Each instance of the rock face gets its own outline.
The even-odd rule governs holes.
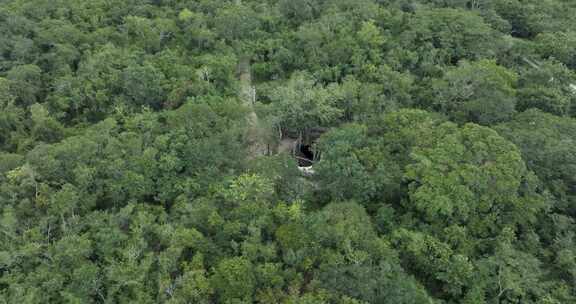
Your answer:
[[[311,176],[315,174],[315,172],[313,168],[313,166],[309,166],[311,167],[298,167],[298,168],[303,175],[306,176]]]
[[[279,144],[276,152],[279,154],[282,153],[287,153],[291,155],[294,155],[297,148],[298,143],[298,139],[289,138],[285,138],[281,140]]]

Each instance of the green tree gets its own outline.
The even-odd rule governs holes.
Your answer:
[[[453,64],[463,59],[472,60],[494,57],[497,53],[500,37],[489,25],[485,23],[482,17],[472,12],[456,9],[425,9],[419,10],[409,19],[406,30],[401,33],[399,42],[402,47],[417,52],[419,64],[426,70],[434,67],[429,65]]]
[[[443,78],[435,83],[433,89],[435,93],[433,104],[457,122],[474,122],[487,125],[509,120],[515,112],[516,100],[516,92],[515,88],[518,75],[492,61],[481,60],[477,62],[462,62],[458,67],[450,69]]]
[[[31,130],[31,134],[35,139],[39,141],[50,142],[55,142],[59,140],[63,137],[63,127],[57,120],[53,118],[43,105],[39,104],[33,104],[30,108],[31,119],[33,124]]]
[[[216,33],[222,38],[227,40],[230,42],[238,41],[257,37],[260,26],[260,21],[259,17],[254,10],[240,2],[227,4],[217,11],[215,19],[213,20]]]
[[[518,146],[529,169],[535,172],[541,182],[545,184],[547,189],[558,198],[555,202],[555,207],[559,209],[572,214],[574,210],[571,203],[574,199],[576,194],[570,185],[574,184],[574,171],[576,167],[576,152],[572,144],[576,130],[576,124],[573,118],[560,117],[537,110],[529,110],[517,116],[513,121],[498,126],[497,129],[499,133]]]
[[[21,65],[13,67],[7,74],[6,77],[10,82],[11,90],[17,99],[17,102],[22,105],[30,105],[39,101],[42,91],[42,71],[37,65]]]
[[[333,87],[324,87],[318,84],[309,74],[303,73],[295,73],[285,86],[280,87],[273,91],[270,96],[274,113],[280,119],[280,125],[283,130],[289,130],[301,135],[305,135],[315,127],[325,127],[335,123],[342,113],[336,106],[338,99],[335,95]]]
[[[576,57],[571,50],[573,50],[576,46],[576,32],[566,31],[568,32],[548,32],[540,34],[536,37],[536,41],[537,45],[536,49],[539,54],[546,58],[553,58],[563,63],[567,66],[573,69],[576,68]]]
[[[330,291],[335,292],[370,303],[389,301],[396,303],[432,303],[432,300],[417,282],[404,273],[403,269],[398,266],[398,258],[387,242],[377,237],[369,217],[363,207],[352,202],[332,203],[326,206],[319,212],[310,216],[309,222],[309,231],[313,234],[315,242],[320,243],[322,252],[317,273],[318,279],[323,287]]]
[[[305,21],[311,20],[313,18],[318,14],[320,7],[320,2],[316,0],[298,0],[294,1],[286,0],[280,0],[278,3],[279,10],[285,18],[291,21],[295,24],[300,24]]]
[[[323,136],[318,144],[319,151],[322,151],[322,161],[315,166],[322,191],[327,192],[332,199],[337,200],[352,199],[365,200],[373,195],[375,186],[362,162],[359,151],[367,142],[366,127],[359,125],[349,125],[340,129],[328,133]]]
[[[483,234],[487,231],[498,231],[506,225],[526,224],[534,221],[537,213],[543,206],[543,201],[535,192],[534,179],[526,167],[519,151],[512,143],[499,136],[496,132],[488,128],[468,123],[461,130],[450,124],[441,125],[444,130],[441,138],[430,146],[418,147],[412,152],[411,156],[415,163],[407,166],[405,176],[410,182],[410,204],[430,222],[464,224],[468,224],[472,233]],[[493,221],[498,217],[499,223]]]
[[[574,106],[576,102],[576,95],[572,86],[576,81],[576,77],[573,72],[563,65],[552,61],[547,61],[536,68],[532,67],[522,73],[518,82],[518,110],[521,111],[532,108],[536,108],[546,112],[562,116],[574,113]]]
[[[255,285],[255,281],[252,264],[247,260],[240,257],[235,257],[226,259],[220,262],[217,267],[214,274],[211,279],[218,294],[220,299],[224,303],[242,303],[239,301],[251,302],[254,293]]]
[[[131,66],[122,71],[120,76],[122,84],[122,89],[127,99],[125,103],[133,105],[140,105],[149,106],[158,110],[165,101],[166,95],[163,86],[166,82],[164,74],[160,71],[151,65],[145,65],[143,66]]]
[[[12,150],[16,147],[17,141],[19,138],[18,133],[23,132],[24,124],[24,111],[15,104],[16,98],[10,91],[10,82],[6,79],[0,77],[0,147],[5,150]]]

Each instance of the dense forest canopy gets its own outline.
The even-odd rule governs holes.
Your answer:
[[[0,1],[0,303],[168,303],[363,304],[374,303],[553,304],[576,303],[576,1],[570,0],[17,0]],[[303,175],[285,140],[306,144],[305,154],[315,154],[313,169]]]

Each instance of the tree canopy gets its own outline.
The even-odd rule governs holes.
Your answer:
[[[402,304],[576,304],[576,2],[562,0],[128,0],[0,0],[0,303],[337,304],[397,303]],[[304,156],[313,167],[298,167]]]

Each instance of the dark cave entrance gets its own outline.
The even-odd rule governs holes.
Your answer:
[[[297,153],[297,159],[299,167],[310,167],[314,164],[314,160],[315,156],[313,151],[311,145],[300,144]]]

